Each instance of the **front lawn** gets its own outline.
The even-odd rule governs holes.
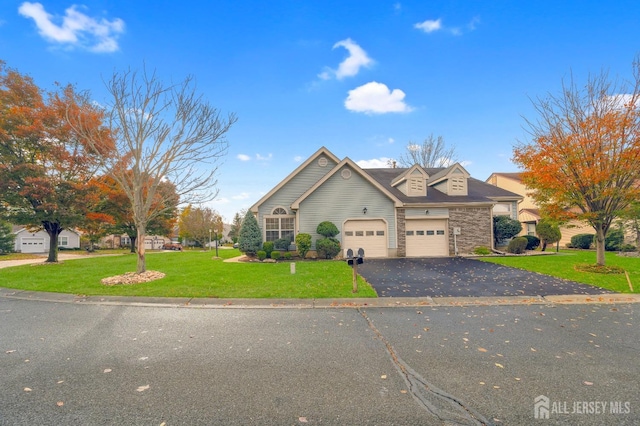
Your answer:
[[[622,293],[630,293],[629,285],[624,274],[606,274],[582,272],[576,270],[575,266],[582,264],[596,264],[596,255],[595,251],[564,250],[557,254],[534,256],[512,256],[490,257],[481,258],[480,260],[540,273],[573,281],[592,285]],[[640,257],[624,257],[612,252],[606,252],[606,265],[620,267],[628,272],[635,293],[640,293]]]
[[[376,297],[375,291],[359,276],[358,281],[359,293],[352,293],[352,269],[342,261],[312,261],[296,262],[296,274],[290,274],[290,262],[268,263],[224,263],[221,259],[211,260],[216,253],[212,251],[197,251],[149,253],[147,257],[147,269],[165,273],[166,277],[160,280],[134,285],[104,286],[99,281],[104,278],[135,271],[136,255],[104,256],[65,261],[59,264],[35,264],[8,268],[0,270],[0,287],[28,290],[89,295],[172,297],[249,298],[331,298]],[[240,255],[237,249],[229,250],[219,250],[219,257],[228,258]]]

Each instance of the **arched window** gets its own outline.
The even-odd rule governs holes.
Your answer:
[[[289,238],[293,240],[295,233],[295,216],[289,214],[285,208],[277,207],[272,210],[272,214],[265,217],[265,241],[274,241],[283,238]]]

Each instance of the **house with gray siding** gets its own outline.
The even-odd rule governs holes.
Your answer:
[[[250,208],[261,227],[264,241],[274,241],[281,238],[294,239],[297,233],[309,233],[313,242],[322,237],[315,232],[319,222],[332,221],[340,231],[339,238],[342,250],[364,248],[366,257],[419,257],[448,256],[471,252],[478,246],[493,247],[493,208],[495,204],[518,203],[522,196],[475,179],[458,163],[446,168],[424,168],[418,165],[407,168],[388,168],[364,169],[348,158],[340,159],[323,146]]]

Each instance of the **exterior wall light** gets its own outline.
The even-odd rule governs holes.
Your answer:
[[[364,207],[362,211],[365,216],[367,213],[367,207]]]

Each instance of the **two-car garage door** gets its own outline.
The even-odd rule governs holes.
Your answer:
[[[407,257],[425,257],[448,256],[449,252],[447,232],[447,219],[414,219],[406,221],[406,253]]]
[[[45,239],[41,237],[23,237],[20,242],[20,249],[22,253],[41,253],[45,252]]]

